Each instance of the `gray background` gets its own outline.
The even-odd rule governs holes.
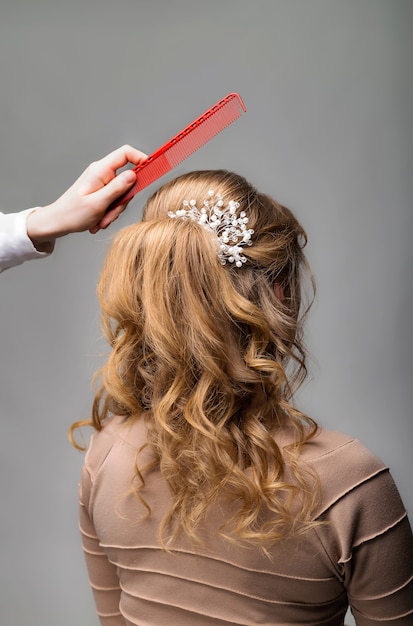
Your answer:
[[[0,0],[1,151],[0,204],[4,212],[49,203],[64,191],[90,162],[127,141],[149,153],[230,91],[239,91],[249,112],[172,173],[221,166],[240,172],[293,209],[309,233],[308,255],[318,282],[318,296],[308,324],[308,343],[312,354],[311,379],[300,394],[299,403],[324,426],[354,434],[389,464],[411,516],[413,511],[411,283],[412,185],[412,47],[413,3],[406,0],[260,0],[159,1]],[[82,626],[97,625],[78,538],[76,492],[82,456],[71,448],[65,434],[72,420],[88,416],[92,397],[89,381],[105,348],[101,341],[95,288],[110,232],[93,237],[85,233],[60,240],[52,257],[10,270],[0,276],[1,415],[0,456],[1,521],[0,624]],[[111,232],[138,219],[141,206],[154,185],[136,198]]]

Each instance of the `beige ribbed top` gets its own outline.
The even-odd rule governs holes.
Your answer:
[[[132,478],[136,451],[145,441],[145,429],[143,419],[130,426],[117,417],[110,420],[102,431],[94,434],[85,459],[80,488],[80,525],[90,581],[101,622],[103,626],[172,626],[285,625],[342,626],[346,609],[350,605],[358,626],[413,626],[413,539],[406,513],[395,485],[386,467],[357,441],[343,434],[321,429],[317,437],[305,445],[303,456],[317,471],[321,481],[323,496],[317,515],[331,522],[273,549],[272,561],[253,548],[236,548],[219,538],[215,532],[225,511],[215,511],[210,517],[205,529],[208,548],[194,550],[185,538],[178,541],[172,555],[161,550],[156,539],[157,526],[168,506],[170,496],[166,484],[158,472],[152,472],[146,479],[145,497],[150,497],[153,514],[148,520],[137,521],[143,511],[134,495],[126,495]]]

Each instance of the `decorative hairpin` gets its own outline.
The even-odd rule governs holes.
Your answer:
[[[183,218],[195,221],[217,236],[219,243],[218,256],[222,265],[228,263],[234,263],[236,267],[241,267],[248,259],[241,253],[244,245],[252,246],[251,235],[255,232],[251,229],[247,229],[246,224],[250,221],[243,210],[238,216],[236,211],[240,206],[239,202],[230,200],[225,207],[221,194],[217,194],[215,199],[215,192],[211,189],[208,193],[208,199],[204,201],[202,206],[199,210],[195,200],[183,200],[183,208],[175,212],[169,211],[168,216],[172,218]]]

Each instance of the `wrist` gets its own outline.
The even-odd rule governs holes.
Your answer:
[[[57,234],[53,226],[53,221],[51,212],[49,212],[49,207],[38,207],[28,214],[26,224],[27,234],[38,252],[47,253],[51,253],[54,248],[55,241]]]

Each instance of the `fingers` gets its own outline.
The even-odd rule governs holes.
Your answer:
[[[147,155],[129,145],[125,145],[110,153],[101,159],[91,164],[87,170],[83,174],[85,184],[82,191],[92,199],[95,209],[99,209],[100,215],[100,220],[89,230],[93,234],[97,232],[102,228],[105,228],[117,218],[127,206],[128,202],[124,203],[105,213],[110,206],[115,201],[131,188],[136,181],[136,173],[132,170],[126,170],[117,175],[117,170],[129,163],[137,165],[146,159]]]
[[[136,180],[136,174],[131,170],[126,170],[114,178],[105,186],[93,194],[94,202],[101,207],[108,208],[116,200],[129,190]],[[117,218],[127,206],[128,202],[126,202],[107,212],[90,231],[93,235],[102,228],[105,228]]]
[[[116,207],[115,209],[108,211],[95,227],[89,230],[93,234],[97,233],[100,229],[105,229],[116,220],[119,216],[125,209],[129,203],[125,203]]]
[[[110,153],[101,159],[90,164],[77,181],[81,194],[86,195],[97,191],[109,183],[116,175],[117,170],[129,163],[138,164],[147,158],[146,154],[128,145],[125,145]]]
[[[122,204],[111,210],[107,212],[99,222],[93,227],[88,230],[92,234],[96,234],[99,230],[107,228],[110,224],[116,220],[119,216],[126,208],[129,202]]]
[[[107,207],[114,201],[126,192],[136,181],[136,173],[132,170],[125,170],[111,180],[103,187],[99,190],[95,192],[94,197],[95,202],[108,205]]]
[[[132,163],[136,165],[148,158],[146,154],[136,149],[129,145],[125,145],[110,153],[98,161],[92,164],[91,166],[103,173],[103,172],[113,176],[116,170],[124,166],[128,163]],[[105,181],[106,184],[109,181]]]

